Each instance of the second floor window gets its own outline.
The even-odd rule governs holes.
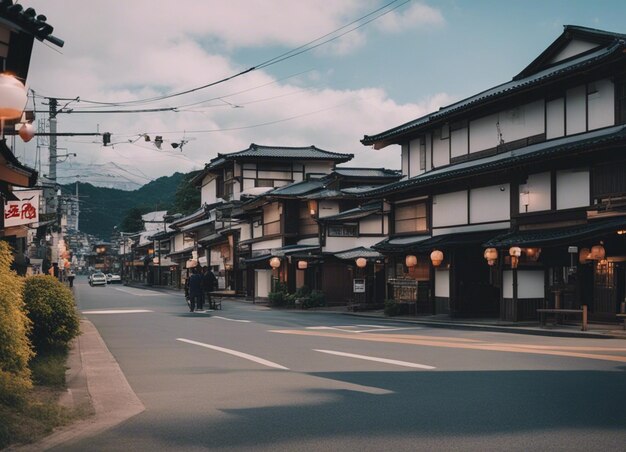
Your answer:
[[[328,225],[328,237],[358,237],[358,230],[357,225],[353,224],[342,224],[338,225]]]
[[[395,220],[394,225],[396,234],[400,234],[416,232],[424,232],[428,231],[427,212],[426,203],[423,201],[400,204],[395,205]]]

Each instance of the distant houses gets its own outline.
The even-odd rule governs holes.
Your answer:
[[[381,150],[394,144],[402,147],[401,171],[344,167],[354,156],[316,148],[251,145],[242,151],[218,154],[192,182],[201,192],[201,204],[195,213],[175,220],[150,238],[161,250],[157,257],[168,260],[172,285],[180,287],[190,266],[208,266],[219,275],[220,289],[256,300],[265,300],[278,289],[293,293],[304,286],[322,292],[327,304],[362,309],[382,307],[385,300],[407,314],[497,318],[507,321],[537,320],[539,308],[574,309],[587,305],[591,319],[615,321],[626,295],[626,35],[568,25],[561,36],[509,82],[499,85],[412,121],[363,138],[361,144]]]

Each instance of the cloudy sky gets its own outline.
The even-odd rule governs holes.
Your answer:
[[[250,143],[286,146],[315,146],[330,151],[355,154],[349,166],[399,168],[399,149],[392,147],[377,151],[359,144],[363,135],[381,132],[495,85],[508,81],[559,36],[566,23],[625,33],[626,1],[525,0],[521,1],[443,0],[426,2],[415,0],[178,0],[174,2],[142,0],[22,0],[24,7],[34,7],[55,29],[53,35],[66,41],[63,49],[36,41],[27,85],[35,91],[36,110],[45,109],[46,97],[63,98],[64,113],[58,115],[58,132],[111,132],[112,146],[103,147],[100,137],[70,137],[58,139],[59,154],[76,153],[58,165],[59,182],[90,181],[95,184],[134,189],[157,177],[199,169],[219,153],[231,153],[247,148]],[[39,154],[42,174],[48,174],[46,142],[24,144],[17,140],[14,150],[24,162],[34,167]],[[208,88],[193,90],[253,68],[257,69]],[[160,112],[116,113],[121,110],[163,109],[174,109]],[[159,100],[152,99],[190,90],[194,92]],[[153,142],[156,135],[164,137],[160,150]]]

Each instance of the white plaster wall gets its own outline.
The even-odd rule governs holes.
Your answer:
[[[582,85],[566,91],[566,134],[569,135],[579,133],[586,131],[586,85]]]
[[[255,180],[253,179],[244,179],[243,182],[243,189],[244,191],[250,188],[254,188],[255,186]]]
[[[598,44],[585,41],[577,39],[574,39],[551,60],[550,63],[555,63],[592,49],[598,46]]]
[[[546,138],[549,139],[565,136],[565,105],[564,98],[557,98],[546,103],[546,120],[547,124],[546,131]]]
[[[239,230],[240,230],[240,236],[239,240],[242,241],[248,240],[252,238],[251,229],[252,231],[252,224],[249,222],[244,222],[246,223],[241,223]]]
[[[252,234],[253,238],[258,238],[263,236],[263,228],[262,224],[255,225],[253,221],[252,226]]]
[[[359,224],[359,234],[383,234],[383,227],[382,218],[378,215],[372,215],[374,216],[367,217],[361,220]]]
[[[527,184],[523,185],[520,185],[520,200],[519,211],[522,213],[526,211],[530,212],[550,210],[551,206],[551,183],[549,171],[544,173],[535,174],[528,176]],[[529,193],[528,197],[529,203],[527,210],[522,202],[523,202],[524,197],[521,193],[527,190]]]
[[[437,195],[433,196],[432,215],[432,225],[435,227],[449,226],[454,225],[467,224],[468,216],[468,210],[467,191],[461,191],[450,193]]]
[[[578,170],[558,171],[556,179],[556,195],[557,209],[564,209],[580,207],[585,207],[590,205],[590,185],[589,171],[585,169]]]
[[[509,184],[499,185],[479,188],[470,190],[470,224],[487,222],[506,220],[510,219],[510,188]]]
[[[420,139],[411,141],[410,147],[409,164],[409,173],[402,173],[404,174],[408,174],[410,178],[424,172],[420,170]]]
[[[411,142],[411,144],[403,144],[401,147],[401,170],[403,175],[407,175],[411,177],[409,166],[408,164],[409,160],[409,149],[410,145],[415,142]]]
[[[324,247],[324,252],[336,252],[343,251],[362,246],[365,247],[370,247],[386,238],[386,237],[381,234],[380,236],[366,237],[326,237],[326,244]]]
[[[545,121],[545,112],[544,99],[525,104],[518,107],[500,112],[498,119],[500,126],[500,132],[505,143],[543,133]]]
[[[333,162],[304,162],[305,168],[305,174],[312,173],[325,174],[329,174],[333,167]],[[301,161],[297,163],[302,163]]]
[[[282,247],[282,239],[278,238],[277,239],[269,240],[253,243],[251,245],[251,250],[258,250],[273,249]]]
[[[498,120],[498,114],[493,114],[470,122],[469,126],[470,130],[470,142],[469,149],[470,153],[479,151],[495,147],[499,144],[499,137],[498,137],[496,124]]]
[[[450,157],[450,144],[449,139],[440,139],[438,134],[434,134],[432,142],[433,148],[433,163],[434,167],[438,167],[450,164],[449,155]]]
[[[267,298],[271,288],[271,270],[259,269],[255,269],[255,297]]]
[[[544,298],[545,295],[544,290],[544,272],[536,270],[518,270],[518,299],[525,299]],[[503,273],[503,298],[513,299],[513,275],[512,270],[505,270]]]
[[[266,170],[262,171],[259,171],[258,174],[259,179],[284,179],[291,180],[291,171],[287,172],[288,171],[273,171]]]
[[[319,200],[319,216],[320,218],[328,216],[335,215],[339,213],[339,207],[336,200]]]
[[[468,128],[461,128],[450,132],[451,148],[451,158],[462,156],[467,154],[469,149],[468,138]]]
[[[201,204],[210,204],[216,202],[216,183],[215,179],[211,180],[214,176],[207,176],[202,180],[201,193]]]
[[[440,297],[450,297],[450,289],[449,270],[445,269],[438,269],[434,272],[435,274],[435,296]]]
[[[588,129],[591,130],[599,128],[611,126],[615,124],[615,100],[614,85],[612,81],[607,79],[603,79],[589,85],[588,104]],[[591,92],[593,90],[597,91],[595,93]]]
[[[427,133],[425,136],[426,158],[426,166],[427,170],[429,170],[433,168],[432,155],[432,151],[431,153],[432,148],[431,143],[431,134]]]

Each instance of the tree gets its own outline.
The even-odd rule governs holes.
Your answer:
[[[171,213],[181,213],[185,215],[192,213],[201,206],[201,198],[200,191],[191,183],[191,179],[197,175],[200,171],[195,171],[184,175],[177,187],[174,197],[174,205]]]
[[[120,228],[122,232],[128,232],[133,233],[143,231],[144,227],[142,216],[145,212],[144,213],[144,209],[137,207],[133,207],[127,211],[126,215],[122,221]]]

